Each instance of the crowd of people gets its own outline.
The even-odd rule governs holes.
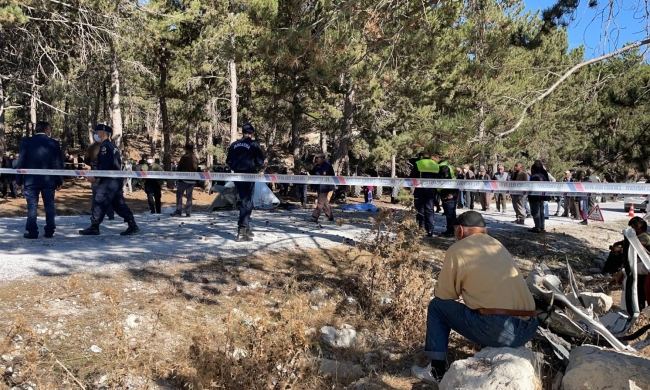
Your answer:
[[[434,213],[443,212],[447,221],[446,229],[439,235],[452,236],[451,227],[456,214],[456,209],[465,209],[474,210],[477,205],[483,211],[490,211],[494,202],[497,213],[505,213],[510,203],[515,214],[514,224],[524,225],[527,218],[532,218],[535,226],[529,230],[535,233],[545,233],[545,222],[550,216],[550,202],[556,202],[555,216],[575,219],[586,225],[590,214],[597,202],[597,196],[573,196],[553,197],[537,195],[527,195],[449,190],[417,188],[413,191],[417,222],[429,237],[434,235]],[[473,166],[467,165],[455,168],[455,175],[450,175],[451,167],[446,159],[421,152],[418,158],[411,160],[412,168],[410,177],[467,180],[516,181],[544,181],[553,182],[557,181],[540,160],[535,161],[528,170],[519,161],[508,172],[503,164],[497,164],[496,172],[492,172],[482,165],[476,170]],[[561,182],[601,182],[600,178],[589,169],[585,170],[565,171]]]

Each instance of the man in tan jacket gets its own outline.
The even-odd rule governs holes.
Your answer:
[[[458,217],[454,232],[457,242],[447,250],[442,270],[439,275],[434,295],[428,307],[425,353],[432,363],[424,368],[415,366],[411,370],[416,377],[429,382],[436,382],[441,379],[446,369],[446,357],[450,332],[453,330],[472,341],[482,346],[499,347],[520,347],[533,338],[538,325],[533,298],[511,255],[501,243],[487,234],[486,225],[480,213],[473,211],[468,211]]]

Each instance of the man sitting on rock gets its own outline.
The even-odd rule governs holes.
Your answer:
[[[446,370],[446,359],[450,331],[453,330],[472,341],[482,346],[499,347],[521,347],[534,336],[538,325],[536,317],[534,300],[510,253],[500,242],[488,235],[484,219],[478,212],[468,211],[459,216],[454,227],[454,234],[457,240],[447,251],[442,269],[439,275],[433,298],[428,307],[425,346],[425,354],[432,362],[425,367],[413,366],[412,371],[415,376],[428,382],[438,382]],[[461,296],[463,302],[458,302]]]

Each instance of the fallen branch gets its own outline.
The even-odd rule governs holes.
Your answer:
[[[579,63],[574,66],[565,73],[550,87],[543,93],[528,103],[522,111],[518,120],[514,126],[508,130],[500,133],[495,136],[498,138],[502,138],[516,131],[523,123],[530,109],[536,104],[544,99],[549,95],[562,83],[570,76],[582,67],[619,55],[623,53],[650,43],[650,36],[644,39],[633,43],[611,53]]]

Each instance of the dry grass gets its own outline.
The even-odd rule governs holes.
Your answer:
[[[156,379],[174,388],[200,389],[215,388],[239,389],[338,388],[350,382],[319,375],[318,358],[326,358],[360,364],[374,385],[385,388],[411,388],[413,384],[406,371],[423,339],[426,302],[432,289],[432,263],[418,257],[418,240],[407,223],[402,229],[393,230],[398,221],[393,214],[383,214],[376,221],[382,231],[363,247],[301,253],[276,253],[253,259],[209,260],[197,263],[139,269],[107,274],[86,274],[11,282],[0,287],[0,329],[8,329],[1,334],[0,353],[14,358],[2,364],[13,369],[14,375],[5,375],[0,382],[7,386],[34,384],[40,389],[84,388],[157,388]],[[353,325],[359,334],[355,347],[343,350],[332,349],[321,342],[319,330],[324,325],[340,326],[345,323]],[[103,351],[94,353],[90,346],[98,346]]]
[[[256,258],[223,260],[219,259],[183,264],[154,266],[111,273],[81,274],[64,277],[43,277],[0,284],[0,353],[5,359],[0,361],[0,389],[33,384],[39,389],[115,388],[254,389],[335,389],[348,387],[350,380],[328,377],[319,372],[319,359],[326,358],[361,365],[365,374],[362,385],[369,389],[411,389],[421,386],[409,376],[408,368],[417,359],[424,338],[426,309],[447,241],[438,239],[423,241],[410,217],[399,212],[383,211],[373,219],[374,228],[370,236],[356,247],[341,247],[331,250],[266,253]],[[533,235],[520,238],[500,237],[512,251],[530,264],[540,257],[555,258],[553,235],[549,241],[535,246]],[[338,326],[351,324],[358,332],[357,343],[349,349],[332,349],[320,340],[320,327],[327,325]],[[477,348],[452,332],[450,360],[467,357]],[[583,254],[588,246],[598,248],[597,244],[573,240],[574,255]],[[522,249],[523,242],[535,250],[527,254]],[[98,354],[90,350],[93,345],[102,349]],[[556,238],[566,248],[565,238]],[[578,259],[587,265],[588,257]]]

